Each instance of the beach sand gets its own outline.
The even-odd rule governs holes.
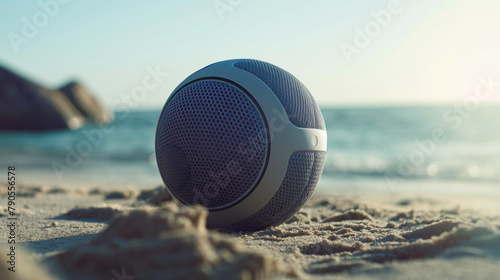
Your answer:
[[[91,189],[35,186],[20,186],[17,191],[16,206],[18,216],[16,232],[16,273],[8,271],[7,257],[10,245],[6,244],[8,229],[3,222],[0,228],[2,234],[0,258],[0,279],[135,279],[139,280],[156,279],[371,279],[498,279],[500,272],[500,207],[497,197],[461,195],[438,195],[317,191],[304,208],[284,224],[255,232],[230,232],[206,229],[205,222],[207,211],[202,208],[176,205],[162,187],[146,189],[109,190],[103,187]],[[0,186],[0,217],[5,220],[8,216],[6,186]]]

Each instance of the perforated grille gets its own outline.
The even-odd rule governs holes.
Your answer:
[[[307,128],[325,129],[324,119],[319,107],[311,94],[305,86],[296,78],[291,74],[284,70],[272,64],[257,60],[245,59],[234,64],[234,66],[250,73],[258,77],[272,89],[282,104],[291,122],[298,127]]]
[[[259,180],[267,157],[267,144],[264,124],[259,112],[246,95],[235,87],[224,82],[211,80],[203,80],[188,85],[178,91],[169,101],[163,111],[159,121],[156,143],[156,153],[160,172],[165,183],[170,190],[178,199],[187,204],[201,204],[210,209],[226,206],[235,203],[254,187],[255,183]]]
[[[228,229],[237,230],[251,231],[263,229],[269,226],[273,226],[278,225],[286,221],[298,211],[310,198],[317,184],[323,170],[326,152],[295,152],[289,160],[288,167],[285,177],[279,189],[270,201],[261,210],[244,220],[230,225]]]

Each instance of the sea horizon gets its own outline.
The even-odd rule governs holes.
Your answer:
[[[495,160],[500,154],[500,148],[495,147],[500,139],[500,133],[494,129],[500,125],[499,105],[481,106],[469,112],[466,118],[454,112],[452,106],[434,104],[429,106],[421,106],[321,107],[327,127],[328,139],[327,160],[318,189],[343,190],[366,189],[393,192],[406,188],[406,190],[424,185],[446,191],[453,186],[464,185],[472,190],[476,186],[489,186],[500,191],[500,164]],[[53,185],[79,185],[80,181],[94,185],[107,185],[148,186],[161,184],[161,178],[157,169],[154,151],[154,140],[157,121],[162,109],[142,109],[115,112],[115,121],[109,125],[113,133],[109,133],[95,125],[87,125],[77,130],[55,131],[39,133],[23,132],[0,132],[1,165],[16,164],[19,168],[21,178],[25,178],[26,182]],[[446,136],[443,142],[438,143],[432,138],[435,129],[443,130]]]

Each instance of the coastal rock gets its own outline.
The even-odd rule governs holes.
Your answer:
[[[112,121],[112,115],[103,108],[99,103],[82,85],[75,81],[72,81],[58,89],[72,102],[72,103],[80,112],[87,120],[98,124],[102,124]]]
[[[101,124],[112,120],[112,114],[104,110],[95,99],[82,86],[75,82],[72,82],[66,85],[59,90],[54,90],[46,88],[19,75],[5,68],[0,66],[0,130],[9,131],[41,131],[67,129],[76,129],[88,122]]]

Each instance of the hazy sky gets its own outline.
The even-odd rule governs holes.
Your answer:
[[[0,5],[0,63],[50,87],[56,87],[73,78],[82,81],[107,106],[129,94],[134,87],[140,85],[147,72],[146,67],[157,68],[170,74],[155,89],[149,90],[147,98],[138,104],[139,108],[161,107],[173,89],[191,73],[213,62],[236,58],[255,58],[273,63],[292,73],[306,85],[322,106],[335,105],[371,105],[458,102],[475,89],[479,75],[500,82],[500,1],[493,0],[373,1],[359,0],[339,1],[268,1],[252,0],[188,1],[69,1],[65,4],[51,0],[35,1],[2,1]],[[500,86],[497,94],[484,102],[500,102]]]

